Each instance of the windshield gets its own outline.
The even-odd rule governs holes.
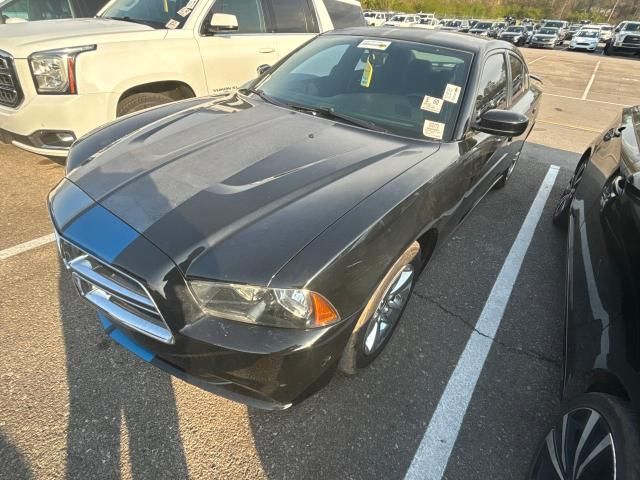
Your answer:
[[[405,16],[395,16],[391,18],[391,21],[399,22],[403,22],[406,18]]]
[[[506,32],[522,32],[523,30],[523,28],[521,27],[510,27],[506,29]]]
[[[544,26],[546,27],[555,28],[560,28],[563,26],[562,22],[546,22]]]
[[[554,35],[556,34],[558,30],[555,28],[541,28],[538,33],[540,34],[547,35]]]
[[[346,116],[361,122],[367,122],[379,130],[383,129],[393,134],[416,139],[445,140],[452,136],[473,57],[471,53],[418,43],[380,39],[364,39],[360,37],[335,35],[319,37],[293,54],[255,87],[275,103],[288,104],[294,109],[315,109],[319,111],[318,116]]]
[[[182,28],[196,3],[194,0],[117,0],[102,13],[101,17],[126,21],[143,24],[156,28],[164,28],[173,29]]]
[[[599,37],[599,33],[597,31],[589,30],[587,31],[580,31],[575,35],[579,38],[597,38]]]
[[[474,28],[478,29],[482,29],[484,30],[489,29],[493,26],[492,25],[491,23],[477,23]]]
[[[612,27],[610,26],[601,26],[601,30],[604,31],[611,31],[612,29]]]
[[[32,21],[71,18],[73,16],[71,8],[67,0],[51,0],[47,1],[43,0],[12,0],[7,2],[0,2],[0,14],[2,17],[0,23],[12,23],[12,21]]]
[[[446,28],[447,27],[457,27],[461,25],[461,22],[459,21],[449,21],[445,23]]]
[[[631,32],[635,32],[640,31],[640,23],[635,23],[633,24],[626,24],[623,28],[622,30],[624,31]]]

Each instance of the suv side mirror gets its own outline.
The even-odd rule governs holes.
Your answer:
[[[527,129],[529,121],[528,117],[519,113],[506,110],[492,109],[482,114],[479,120],[473,128],[482,132],[500,136],[515,137],[522,135]]]
[[[264,74],[268,72],[271,68],[271,66],[267,64],[263,64],[259,66],[258,66],[256,70],[257,70],[257,73],[259,76]]]
[[[215,13],[211,16],[210,24],[208,29],[210,33],[221,32],[238,31],[238,21],[236,16],[231,14]]]

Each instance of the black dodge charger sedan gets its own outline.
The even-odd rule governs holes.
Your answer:
[[[531,479],[640,480],[640,425],[637,418],[640,413],[640,106],[624,110],[584,153],[568,186],[563,193],[554,215],[554,223],[568,226],[566,311],[565,316],[565,352],[563,394],[565,405],[556,425],[544,439],[532,468]]]
[[[81,296],[95,306],[104,329],[117,342],[158,367],[210,391],[260,408],[283,409],[305,398],[327,383],[337,368],[350,374],[370,363],[383,350],[403,312],[419,273],[443,240],[491,188],[505,185],[535,120],[541,93],[530,81],[526,63],[516,48],[505,42],[419,29],[362,28],[331,32],[314,39],[272,67],[260,66],[261,75],[236,93],[224,97],[193,99],[148,110],[120,119],[77,141],[68,156],[66,178],[50,193],[49,205],[62,257]]]

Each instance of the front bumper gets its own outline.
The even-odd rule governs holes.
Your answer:
[[[31,152],[49,156],[66,157],[69,147],[61,147],[47,143],[47,139],[51,137],[50,132],[71,135],[76,139],[93,129],[115,118],[115,100],[110,93],[103,93],[68,95],[40,95],[36,92],[26,60],[15,59],[16,72],[25,98],[15,109],[0,104],[0,140]]]
[[[611,45],[613,47],[618,51],[623,52],[636,53],[640,52],[640,43],[634,43],[616,42],[612,42]]]
[[[574,45],[570,45],[569,48],[571,50],[578,50],[593,51],[597,50],[598,45],[596,44],[590,44],[584,45],[576,44]]]
[[[552,43],[532,40],[530,43],[531,48],[532,47],[539,48],[555,48],[555,42],[550,42]]]

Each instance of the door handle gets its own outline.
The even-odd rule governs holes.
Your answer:
[[[271,53],[275,52],[275,48],[271,47],[264,47],[259,49],[259,53]]]

